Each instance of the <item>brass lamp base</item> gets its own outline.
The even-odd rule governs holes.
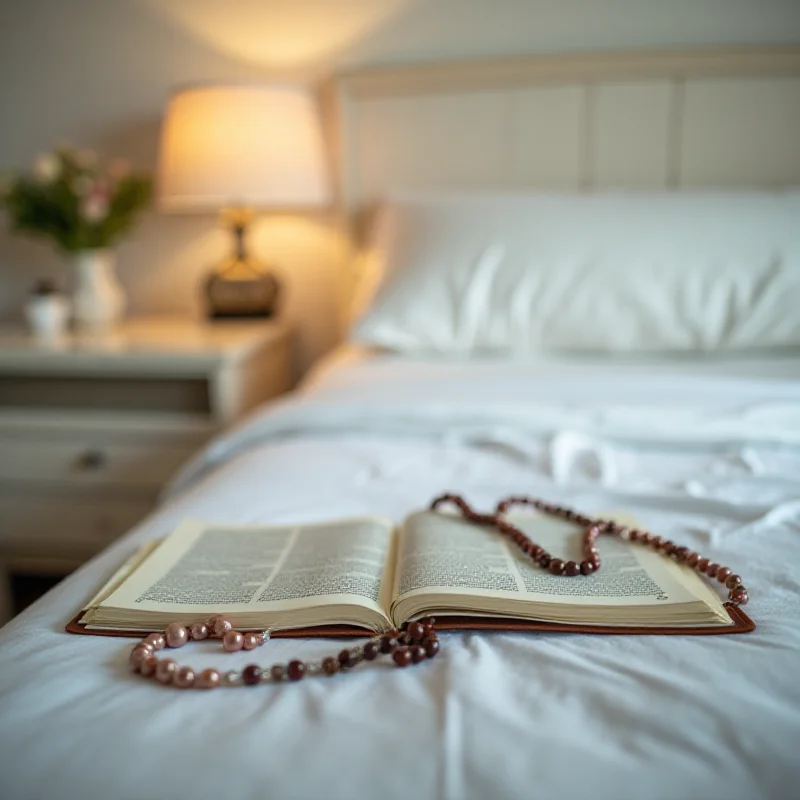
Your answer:
[[[205,294],[207,314],[210,319],[267,318],[275,315],[280,289],[279,281],[255,259],[247,254],[245,244],[246,229],[253,216],[249,210],[237,209],[223,212],[223,218],[231,227],[235,241],[235,252],[208,277],[205,283]]]

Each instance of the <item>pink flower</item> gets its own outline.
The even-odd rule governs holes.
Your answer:
[[[101,222],[107,217],[109,209],[108,196],[97,193],[91,193],[85,199],[81,206],[81,214],[85,221],[91,224],[96,224]]]

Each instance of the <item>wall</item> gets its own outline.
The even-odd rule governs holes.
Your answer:
[[[335,71],[369,64],[567,50],[800,41],[800,1],[789,0],[0,0],[0,169],[24,166],[38,153],[61,139],[96,148],[105,155],[125,155],[141,168],[155,167],[160,110],[171,87],[191,81],[265,78],[312,83]],[[297,366],[300,371],[335,342],[337,323],[335,301],[342,250],[333,215],[319,214],[301,218],[262,217],[254,233],[255,247],[286,277],[286,312],[298,325]],[[134,312],[198,313],[198,280],[229,244],[213,216],[165,216],[152,212],[119,251],[119,272]],[[25,292],[35,278],[49,276],[67,282],[69,275],[61,257],[45,246],[0,233],[0,319],[16,318]]]

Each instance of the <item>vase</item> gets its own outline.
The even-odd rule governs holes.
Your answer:
[[[76,325],[81,328],[98,329],[110,327],[122,317],[126,304],[124,293],[115,275],[115,252],[109,249],[79,251],[75,256],[74,262],[75,272],[75,284],[73,294],[73,317]]]
[[[55,293],[47,294],[31,294],[25,306],[25,315],[32,333],[37,337],[47,340],[60,338],[66,330],[70,309],[70,303],[64,296]]]

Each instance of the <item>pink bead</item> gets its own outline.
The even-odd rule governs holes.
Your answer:
[[[225,634],[233,629],[231,621],[224,617],[214,617],[211,622],[211,628],[215,637],[220,638],[224,637]]]
[[[129,660],[129,664],[134,671],[139,671],[144,661],[151,657],[154,653],[150,647],[141,645],[137,645],[132,651]]]
[[[262,644],[262,635],[254,632],[249,632],[244,635],[244,640],[243,645],[245,650],[252,650]]]
[[[151,633],[144,639],[144,643],[152,646],[155,651],[163,649],[166,645],[166,641],[164,636],[160,633]]]
[[[195,674],[193,669],[187,665],[178,670],[174,677],[174,685],[179,688],[190,688],[194,685],[195,679]]]
[[[196,677],[195,684],[198,688],[205,689],[213,689],[220,685],[220,675],[218,671],[214,669],[206,669],[201,672],[199,676]]]
[[[178,666],[174,660],[170,659],[160,660],[156,668],[155,675],[156,679],[161,683],[166,685],[172,682],[177,671]]]
[[[209,634],[208,628],[205,624],[201,623],[196,623],[191,626],[190,630],[191,638],[195,640],[202,640],[207,638]]]
[[[187,630],[182,624],[175,622],[168,624],[165,634],[166,643],[171,648],[177,648],[183,646],[188,641],[189,635]]]
[[[229,652],[235,652],[241,650],[244,644],[244,637],[240,632],[231,630],[226,633],[223,638],[223,645],[225,650]]]
[[[156,657],[151,655],[142,664],[139,671],[142,676],[146,677],[150,677],[155,674],[159,661]]]

